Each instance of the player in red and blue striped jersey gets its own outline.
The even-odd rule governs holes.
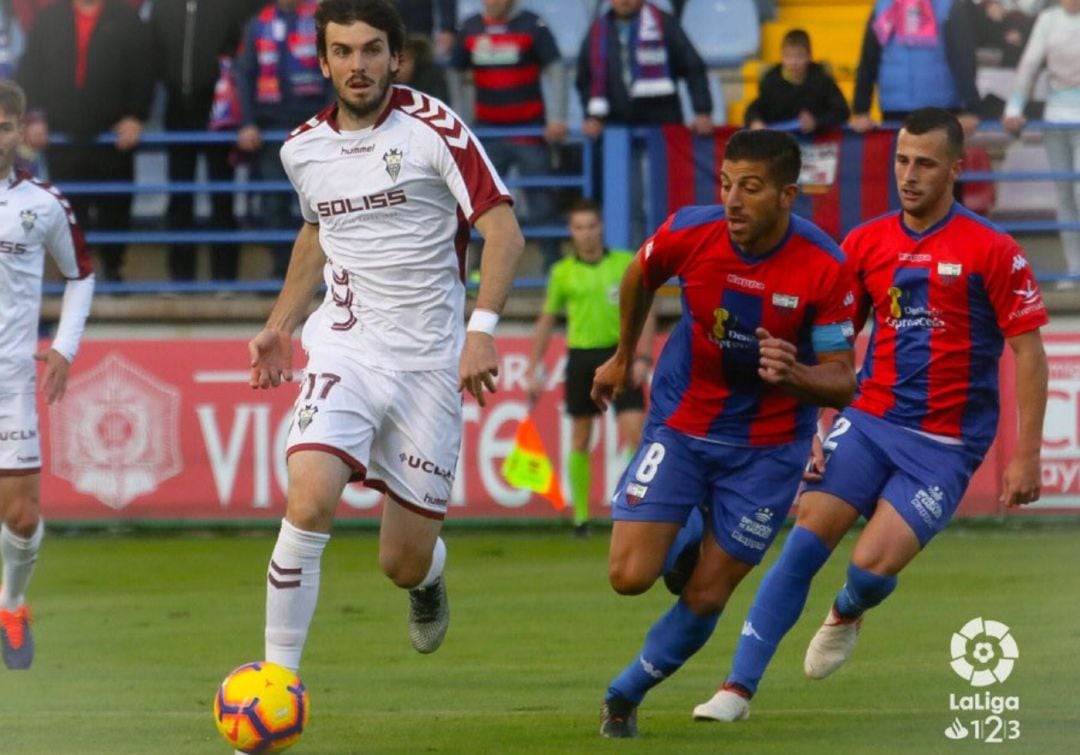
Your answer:
[[[789,135],[774,131],[742,131],[729,140],[722,168],[723,206],[688,207],[677,212],[648,240],[628,269],[621,284],[620,339],[615,355],[595,372],[593,398],[602,406],[629,384],[635,347],[655,290],[674,276],[682,289],[683,314],[663,350],[653,378],[651,406],[641,446],[617,486],[612,503],[613,526],[609,565],[611,585],[620,594],[640,594],[654,584],[682,525],[700,507],[709,534],[694,539],[698,560],[677,602],[650,630],[641,653],[611,684],[603,704],[601,734],[611,737],[636,736],[636,709],[649,689],[673,673],[707,641],[731,592],[761,559],[791,507],[815,430],[816,406],[845,406],[854,394],[852,281],[841,249],[812,223],[791,214],[801,162],[798,144]]]
[[[845,583],[807,651],[803,670],[813,679],[824,678],[840,667],[852,652],[864,612],[883,601],[896,587],[897,575],[949,521],[995,435],[999,411],[998,364],[1006,341],[1016,357],[1018,446],[1002,477],[1003,501],[1010,507],[1029,503],[1039,498],[1041,441],[1047,389],[1047,364],[1039,330],[1049,319],[1024,252],[1012,238],[953,201],[953,186],[962,166],[963,132],[956,117],[941,109],[929,108],[911,113],[898,136],[894,167],[902,209],[854,229],[843,243],[857,279],[857,327],[870,316],[873,330],[855,401],[836,420],[814,462],[818,477],[800,497],[797,522],[776,564],[764,577],[744,626],[728,681],[712,699],[694,709],[695,719],[730,721],[747,718],[752,697],[776,648],[803,610],[811,581],[839,541],[861,515],[869,520],[855,547]]]

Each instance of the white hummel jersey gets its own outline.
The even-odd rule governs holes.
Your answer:
[[[304,327],[304,342],[346,347],[358,361],[404,370],[426,370],[456,367],[463,341],[465,252],[471,224],[489,208],[512,199],[475,136],[444,103],[412,89],[394,85],[389,106],[374,127],[358,131],[338,131],[335,104],[296,129],[281,149],[281,160],[299,196],[304,219],[319,226],[319,240],[328,261],[324,274],[328,291],[322,306]]]
[[[32,357],[37,348],[45,252],[53,258],[61,274],[68,280],[84,279],[93,273],[90,257],[70,204],[55,187],[19,172],[0,180],[0,393],[10,394],[34,392],[37,371]],[[78,346],[77,340],[64,356],[70,360]],[[87,312],[81,312],[81,318],[77,330],[80,334]]]

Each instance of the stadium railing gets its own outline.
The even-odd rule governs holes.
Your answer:
[[[642,142],[649,137],[651,129],[639,127],[608,127],[604,131],[603,154],[603,176],[604,220],[608,246],[628,248],[635,241],[630,237],[631,219],[630,188],[631,155],[634,144]],[[1048,170],[991,170],[964,172],[960,178],[962,182],[1032,182],[1071,181],[1080,184],[1080,171]],[[1009,233],[1038,235],[1080,230],[1080,222],[1065,222],[1055,219],[1033,219],[1010,217],[1006,212],[1005,216],[992,218],[994,223]],[[1080,130],[1080,124],[1064,124],[1032,121],[1025,126],[1025,133],[1040,133],[1053,130]],[[997,123],[982,123],[978,136],[1003,139],[1008,138]],[[1036,269],[1039,281],[1075,280],[1080,281],[1080,277]],[[648,216],[647,227],[655,227],[665,218]],[[899,128],[899,123],[883,123],[880,128]]]
[[[612,126],[605,128],[602,146],[604,216],[607,245],[624,249],[631,246],[630,156],[633,143],[646,137],[650,129]],[[90,245],[105,243],[149,245],[236,243],[241,244],[289,243],[295,239],[295,229],[199,230],[168,228],[161,230],[140,229],[91,231],[86,234]],[[286,181],[208,181],[178,182],[137,180],[132,182],[62,182],[57,186],[69,196],[91,193],[170,194],[182,193],[207,194],[224,192],[253,194],[273,192],[292,193],[292,186]],[[188,281],[144,280],[98,283],[101,294],[257,293],[275,292],[281,286],[277,280]],[[580,169],[574,172],[504,178],[508,188],[576,189],[584,196],[594,196],[594,142],[575,131],[566,142],[581,149]],[[235,144],[234,132],[146,132],[137,148],[142,151],[163,150],[178,144]],[[1022,171],[981,171],[964,173],[962,181],[1024,182],[1065,181],[1080,182],[1080,171]],[[1045,234],[1080,230],[1080,222],[1062,222],[1055,219],[1021,219],[1005,217],[994,221],[1010,233]],[[513,129],[474,129],[479,140],[542,135],[542,128],[517,128]],[[527,239],[566,238],[565,225],[553,225],[529,225],[522,227]],[[543,277],[520,277],[515,282],[515,289],[541,289],[545,282]],[[1075,125],[1029,122],[1026,132],[1079,127]],[[266,143],[279,143],[287,137],[287,131],[265,132]],[[1038,270],[1039,279],[1047,282],[1071,277]],[[980,134],[1003,134],[997,124],[982,124]],[[63,292],[61,283],[48,283],[44,289],[49,296]],[[115,143],[113,134],[101,134],[96,141],[103,144]],[[64,143],[66,138],[54,135],[53,142]]]
[[[267,244],[290,243],[296,238],[296,228],[220,230],[198,230],[167,228],[160,230],[133,229],[86,231],[88,245],[115,244],[165,246],[175,244]],[[135,181],[57,182],[58,188],[66,195],[121,193],[133,195],[190,193],[194,195],[220,193],[293,193],[293,188],[288,181],[253,180],[176,182],[139,180],[138,174]],[[112,282],[98,281],[97,290],[105,294],[255,293],[276,292],[280,287],[280,280],[237,280],[178,281],[156,280]],[[502,178],[510,190],[536,188],[575,189],[587,198],[593,195],[593,142],[578,133],[570,133],[565,144],[578,146],[581,150],[580,171]],[[137,149],[141,152],[166,149],[175,145],[235,144],[236,132],[220,131],[192,132],[178,131],[144,132]],[[498,129],[477,128],[472,131],[480,141],[521,137],[541,137],[544,129],[537,127]],[[566,225],[534,225],[522,227],[526,239],[566,238]],[[515,280],[515,288],[542,288],[546,280],[540,277],[521,277]],[[281,144],[289,134],[285,131],[267,131],[262,134],[266,145]],[[46,283],[46,295],[59,295],[63,289],[63,283]],[[115,134],[100,134],[94,141],[99,144],[115,144]],[[58,144],[71,143],[65,135],[52,135],[51,142]]]

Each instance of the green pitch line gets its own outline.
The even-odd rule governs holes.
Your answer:
[[[967,722],[978,714],[950,712],[948,695],[976,693],[950,670],[949,637],[974,616],[997,619],[1009,625],[1021,652],[1011,677],[991,693],[1020,697],[1020,738],[1000,748],[1010,753],[1073,752],[1080,721],[1076,700],[1080,670],[1077,528],[999,528],[957,527],[936,540],[903,576],[896,594],[869,615],[851,664],[826,681],[811,682],[801,675],[802,654],[841,581],[852,540],[845,541],[815,584],[806,613],[781,647],[746,723],[731,725],[694,723],[689,711],[710,696],[726,670],[760,572],[751,576],[732,600],[710,644],[680,672],[651,693],[640,711],[641,740],[611,743],[598,737],[598,709],[607,683],[635,654],[649,625],[672,600],[660,585],[640,598],[616,597],[606,585],[606,537],[574,540],[564,533],[450,531],[448,575],[453,621],[445,645],[431,657],[415,654],[406,637],[406,597],[378,573],[375,536],[368,532],[343,533],[331,540],[323,564],[322,593],[301,674],[312,696],[310,728],[292,752],[313,754],[376,753],[943,753],[980,751],[985,745],[947,740],[943,733],[956,716]],[[133,755],[229,753],[211,723],[211,695],[228,670],[262,654],[264,577],[273,535],[257,530],[234,535],[51,537],[45,541],[31,593],[38,656],[30,672],[0,671],[0,751],[6,755]]]

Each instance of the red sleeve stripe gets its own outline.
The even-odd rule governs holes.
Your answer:
[[[407,88],[396,87],[391,107],[397,106],[401,111],[425,123],[439,135],[447,146],[465,182],[472,207],[472,213],[468,219],[471,223],[486,210],[498,203],[511,201],[511,197],[500,189],[492,167],[473,136],[452,111],[439,101]]]
[[[33,177],[31,181],[56,199],[64,211],[68,224],[75,256],[78,273],[77,279],[84,279],[94,272],[90,251],[86,243],[84,233],[78,222],[71,204],[58,188],[48,182]]]

